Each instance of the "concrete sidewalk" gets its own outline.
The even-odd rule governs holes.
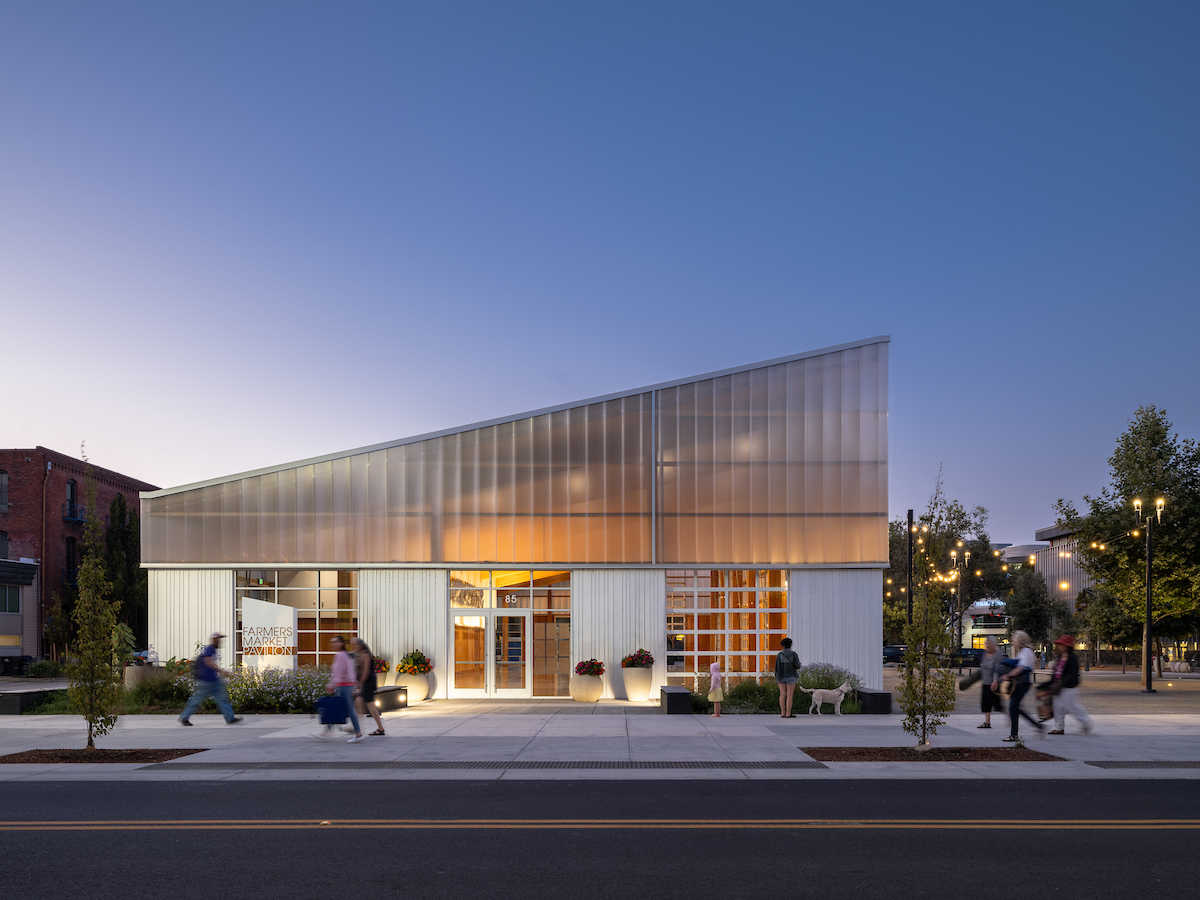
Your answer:
[[[310,716],[247,715],[245,723],[228,727],[218,715],[195,715],[193,728],[181,727],[173,716],[122,716],[115,731],[98,743],[105,748],[207,748],[205,752],[161,764],[30,765],[0,763],[0,780],[157,780],[654,779],[809,779],[1014,778],[1027,779],[1200,778],[1200,715],[1096,715],[1096,732],[1086,736],[1068,719],[1068,734],[1040,739],[1023,723],[1029,748],[1063,757],[1064,762],[910,763],[817,763],[798,748],[808,746],[913,746],[916,740],[902,730],[903,716],[798,716],[787,721],[772,715],[665,716],[653,704],[528,702],[429,701],[383,717],[388,735],[349,745],[343,732],[325,733]],[[86,733],[81,717],[24,715],[0,720],[0,755],[27,750],[84,746]],[[977,729],[979,715],[953,715],[936,736],[933,745],[1006,747],[1007,720],[997,717],[992,730]]]

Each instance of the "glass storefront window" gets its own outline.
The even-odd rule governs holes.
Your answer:
[[[335,635],[340,635],[348,642],[358,634],[357,572],[346,570],[242,570],[235,573],[235,597],[237,621],[234,665],[242,665],[242,598],[289,606],[297,610],[296,629],[297,665],[331,664],[334,654],[329,648],[329,640]]]
[[[721,664],[723,672],[738,679],[772,675],[779,640],[787,634],[787,570],[672,570],[668,572],[667,659],[668,683],[696,687],[698,677],[707,676],[709,665],[715,661]]]

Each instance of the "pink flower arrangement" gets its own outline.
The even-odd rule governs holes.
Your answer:
[[[635,653],[625,657],[622,660],[622,668],[649,668],[654,666],[654,659],[652,655],[644,649],[639,649]]]
[[[591,659],[579,662],[574,669],[576,675],[585,675],[600,676],[604,674],[604,664],[596,659]]]

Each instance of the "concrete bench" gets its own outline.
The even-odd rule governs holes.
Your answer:
[[[660,699],[659,712],[665,714],[692,714],[691,691],[683,686],[661,686],[660,691]]]
[[[859,689],[856,694],[862,706],[863,714],[892,714],[892,697],[891,692],[871,689]]]
[[[382,712],[394,711],[400,709],[407,708],[407,686],[390,686],[376,689],[374,701],[378,709]]]

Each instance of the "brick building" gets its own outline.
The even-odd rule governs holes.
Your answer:
[[[87,512],[85,505],[85,482],[88,466],[82,461],[40,446],[33,449],[0,449],[0,656],[43,656],[42,629],[45,613],[52,605],[52,595],[62,596],[64,586],[73,584],[77,574]],[[120,493],[130,508],[140,509],[139,492],[156,489],[151,484],[93,465],[90,472],[97,491],[97,512],[103,520],[113,499]]]

